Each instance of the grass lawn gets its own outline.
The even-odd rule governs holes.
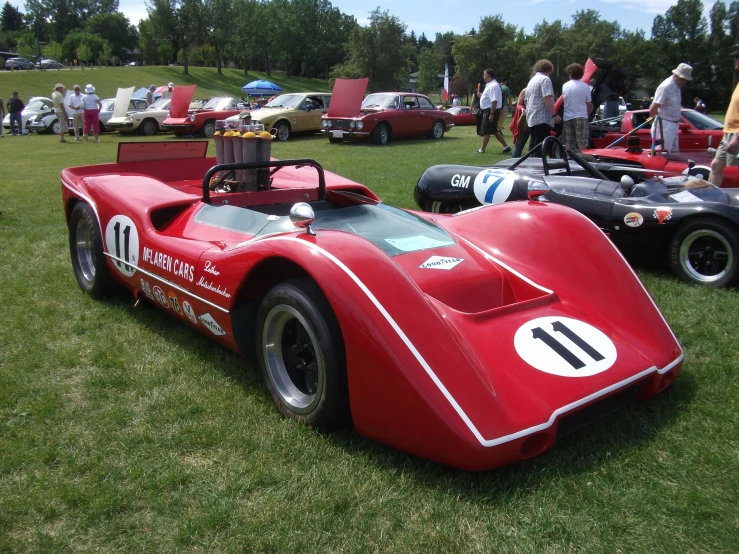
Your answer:
[[[351,433],[323,434],[283,419],[275,409],[255,370],[240,358],[162,312],[142,305],[136,308],[124,297],[98,303],[79,291],[70,265],[67,234],[60,199],[59,174],[63,167],[114,161],[120,136],[106,134],[100,143],[59,144],[53,135],[0,138],[0,548],[0,553],[145,552],[519,553],[739,552],[739,359],[736,344],[739,297],[736,290],[714,290],[682,284],[661,269],[638,271],[686,350],[684,366],[672,389],[646,404],[635,404],[561,441],[550,453],[502,470],[474,474],[448,469],[382,446]],[[490,164],[501,146],[491,144],[487,155],[474,154],[480,143],[472,128],[456,128],[441,141],[421,140],[391,142],[386,148],[362,144],[330,144],[320,137],[296,138],[273,147],[278,158],[315,158],[327,168],[366,184],[390,204],[413,208],[412,188],[425,167],[438,163]],[[175,68],[170,75],[136,79],[137,83],[181,81]],[[84,72],[95,77],[136,68]],[[2,90],[8,89],[8,74],[2,74]],[[103,79],[89,78],[104,89]]]

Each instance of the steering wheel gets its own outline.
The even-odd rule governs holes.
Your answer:
[[[558,138],[554,136],[548,136],[542,141],[541,148],[541,156],[544,175],[549,176],[549,149],[558,146],[562,154],[562,160],[564,161],[566,168],[566,173],[569,177],[573,174],[570,166],[566,148]]]

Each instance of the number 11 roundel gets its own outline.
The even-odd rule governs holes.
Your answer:
[[[107,253],[114,257],[113,262],[114,266],[123,274],[130,277],[135,273],[139,260],[139,239],[137,230],[134,223],[129,217],[122,215],[116,215],[108,222],[105,233],[105,241]]]
[[[587,377],[606,371],[615,363],[617,356],[616,348],[612,341],[600,330],[584,322],[570,318],[558,316],[536,318],[521,326],[517,331],[514,338],[514,344],[517,352],[522,359],[538,370],[563,377]]]

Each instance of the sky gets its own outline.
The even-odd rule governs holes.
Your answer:
[[[432,41],[437,32],[452,32],[456,34],[466,34],[473,28],[478,29],[481,18],[500,14],[505,22],[513,24],[529,33],[533,32],[534,26],[545,20],[552,22],[558,19],[569,25],[572,21],[572,15],[579,10],[593,9],[599,12],[602,19],[617,22],[623,29],[634,31],[641,29],[649,39],[654,16],[664,14],[669,7],[676,4],[678,0],[517,0],[493,3],[482,0],[399,0],[390,1],[344,0],[330,0],[332,5],[346,14],[354,16],[360,24],[366,24],[369,12],[377,7],[400,19],[407,27],[407,32],[414,31],[418,37],[422,32]],[[144,2],[140,0],[119,0],[119,10],[125,14],[134,25],[148,16]],[[705,15],[707,16],[713,2],[704,0]],[[725,0],[725,4],[729,4],[731,0]]]

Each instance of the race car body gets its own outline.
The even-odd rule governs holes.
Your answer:
[[[282,414],[310,426],[333,427],[352,424],[361,435],[425,458],[471,471],[489,469],[541,454],[560,437],[635,399],[647,399],[669,386],[678,372],[684,355],[672,331],[634,273],[600,230],[578,212],[550,203],[515,203],[488,207],[455,217],[416,213],[384,205],[367,187],[326,172],[312,159],[212,166],[215,159],[205,157],[206,142],[154,143],[121,143],[118,163],[65,169],[61,176],[63,202],[69,229],[72,264],[80,288],[100,297],[115,283],[168,312],[177,320],[258,362],[268,391]],[[270,173],[260,190],[246,190],[231,174],[253,169]],[[575,240],[583,240],[584,248],[570,247]]]

